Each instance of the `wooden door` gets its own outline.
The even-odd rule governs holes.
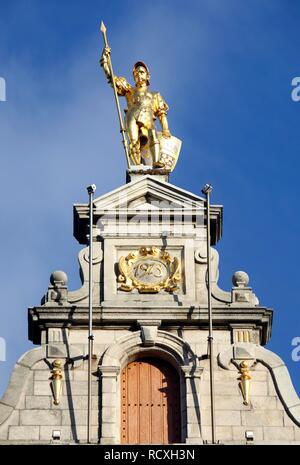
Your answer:
[[[177,443],[181,441],[180,398],[179,376],[173,367],[160,359],[144,358],[128,364],[122,371],[121,380],[121,444],[164,444]]]

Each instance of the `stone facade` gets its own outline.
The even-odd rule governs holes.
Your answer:
[[[180,378],[181,424],[181,443],[202,444],[211,439],[209,362],[207,352],[208,325],[207,296],[206,222],[203,199],[168,183],[165,179],[154,175],[135,175],[134,180],[94,201],[93,310],[94,343],[92,365],[92,442],[103,444],[120,444],[120,372],[128,363],[145,356],[158,358],[174,366]],[[0,443],[57,443],[54,432],[58,430],[61,443],[77,443],[87,441],[87,375],[88,279],[89,251],[86,245],[79,254],[80,271],[82,286],[79,290],[69,291],[66,273],[56,272],[51,275],[50,284],[40,306],[29,308],[29,338],[40,347],[23,355],[14,368],[8,388],[0,403]],[[300,444],[300,400],[293,387],[286,367],[280,358],[263,347],[270,339],[272,324],[272,310],[261,305],[249,285],[249,277],[243,272],[234,273],[232,291],[226,292],[218,288],[218,275],[219,259],[217,251],[212,247],[212,287],[213,307],[216,428],[217,439],[224,444],[247,444],[246,431],[254,432],[254,443]],[[120,289],[120,259],[144,247],[167,251],[173,262],[180,264],[178,286],[172,291],[163,289],[152,293],[143,292],[136,287],[128,292]],[[88,205],[74,205],[74,237],[85,246],[88,231]],[[51,388],[53,363],[58,358],[62,363],[62,390],[59,404],[55,405]],[[211,219],[211,241],[214,246],[222,236],[222,206],[212,206]],[[246,406],[240,387],[241,361],[249,364],[250,384],[250,403]]]

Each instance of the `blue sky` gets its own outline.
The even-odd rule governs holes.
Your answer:
[[[1,262],[0,273],[1,293],[0,336],[6,339],[7,362],[0,362],[0,394],[4,391],[14,364],[21,354],[33,346],[27,340],[27,307],[37,305],[47,288],[50,274],[54,269],[63,269],[68,273],[71,290],[80,287],[77,258],[80,247],[72,236],[72,204],[86,201],[86,185],[96,182],[98,196],[124,183],[126,164],[121,145],[112,92],[97,65],[103,44],[98,28],[102,18],[106,24],[116,73],[130,77],[132,64],[140,58],[150,65],[152,88],[160,91],[170,106],[169,121],[171,131],[183,140],[182,154],[170,182],[198,194],[204,183],[211,182],[214,187],[212,202],[224,205],[224,234],[217,248],[220,253],[220,287],[230,291],[232,274],[237,270],[245,270],[250,276],[250,284],[262,304],[274,309],[273,337],[268,347],[278,353],[288,366],[296,389],[300,393],[300,362],[292,361],[292,338],[300,337],[299,284],[299,243],[300,221],[298,207],[300,188],[298,180],[300,103],[291,99],[291,80],[300,74],[299,54],[300,46],[299,24],[300,4],[299,0],[174,0],[141,2],[135,1],[32,0],[8,1],[0,0],[0,74],[7,82],[7,102],[0,102],[0,143]]]

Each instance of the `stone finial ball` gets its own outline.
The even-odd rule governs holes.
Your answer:
[[[232,278],[232,282],[234,286],[239,287],[245,287],[248,285],[249,281],[249,277],[247,273],[243,271],[239,271],[235,272]]]
[[[66,286],[68,282],[68,278],[66,273],[63,271],[55,271],[51,274],[50,279],[50,281],[53,286],[57,285],[58,284],[64,286]]]

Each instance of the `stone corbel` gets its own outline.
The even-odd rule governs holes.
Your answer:
[[[75,369],[81,366],[84,360],[84,356],[80,350],[75,346],[69,344],[68,339],[68,328],[47,328],[46,358],[52,363],[52,359],[65,359],[67,364],[71,364],[72,368]]]
[[[158,328],[161,324],[161,320],[139,320],[138,323],[141,329],[142,345],[145,346],[154,346],[156,342],[157,336]]]
[[[235,368],[240,369],[240,365],[242,361],[249,361],[249,367],[253,366],[256,362],[256,351],[257,345],[250,343],[240,343],[231,345],[228,349],[218,354],[218,363],[223,369],[230,370],[234,370]]]
[[[196,367],[188,365],[184,365],[180,367],[184,375],[185,379],[198,379],[200,380],[202,376],[204,368],[202,367]]]

